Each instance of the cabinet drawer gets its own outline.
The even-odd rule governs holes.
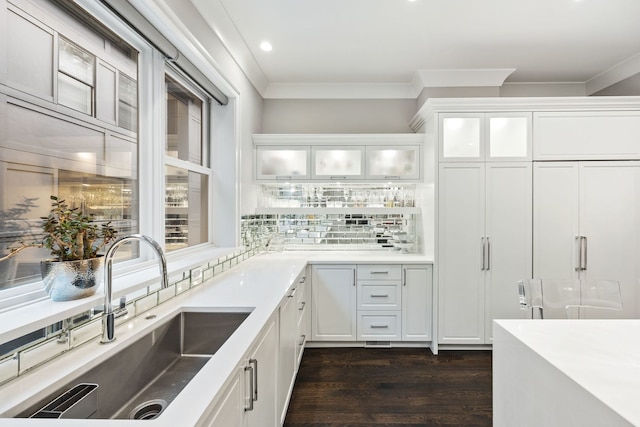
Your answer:
[[[365,282],[359,282],[357,298],[358,302],[358,310],[401,310],[401,287],[399,283],[395,283]]]
[[[397,340],[401,340],[401,312],[398,311],[385,313],[365,311],[367,312],[358,312],[357,329],[357,336],[358,340],[382,339]]]
[[[401,265],[386,265],[382,264],[380,265],[357,265],[357,276],[358,280],[401,280]]]

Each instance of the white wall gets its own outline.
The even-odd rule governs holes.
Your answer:
[[[263,109],[263,133],[412,133],[409,123],[417,111],[416,100],[406,99],[329,100],[307,99],[300,100],[282,99],[265,99]]]

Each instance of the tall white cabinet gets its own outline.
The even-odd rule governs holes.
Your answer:
[[[599,279],[616,280],[620,282],[623,301],[623,310],[604,313],[608,317],[635,318],[639,317],[640,275],[640,161],[609,161],[587,162],[576,161],[572,162],[551,162],[537,163],[534,172],[534,276],[539,278],[568,279]],[[603,313],[583,311],[584,317],[595,317]]]
[[[487,344],[492,341],[491,322],[498,318],[517,318],[522,316],[517,303],[518,299],[516,281],[531,276],[531,222],[532,166],[529,162],[501,163],[441,163],[439,170],[439,201],[438,258],[439,280],[439,344]]]

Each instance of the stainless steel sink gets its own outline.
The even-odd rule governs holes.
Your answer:
[[[49,403],[81,383],[97,384],[97,406],[94,413],[82,416],[71,415],[66,418],[127,419],[149,419],[157,417],[171,402],[250,314],[250,309],[245,312],[183,312],[109,358],[94,368],[70,382],[24,412],[20,417],[30,417],[37,413]]]

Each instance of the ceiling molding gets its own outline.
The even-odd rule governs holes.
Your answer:
[[[593,77],[586,82],[585,83],[587,95],[591,95],[612,85],[628,78],[636,74],[640,73],[640,53],[639,53],[614,66],[607,70]]]
[[[366,83],[342,84],[317,83],[313,84],[293,83],[271,83],[262,94],[263,98],[268,99],[416,99],[419,93],[411,83],[402,84]]]
[[[499,87],[505,82],[506,78],[516,70],[515,68],[497,68],[495,69],[427,69],[417,70],[415,80],[419,80],[423,87],[479,87],[488,86]]]

